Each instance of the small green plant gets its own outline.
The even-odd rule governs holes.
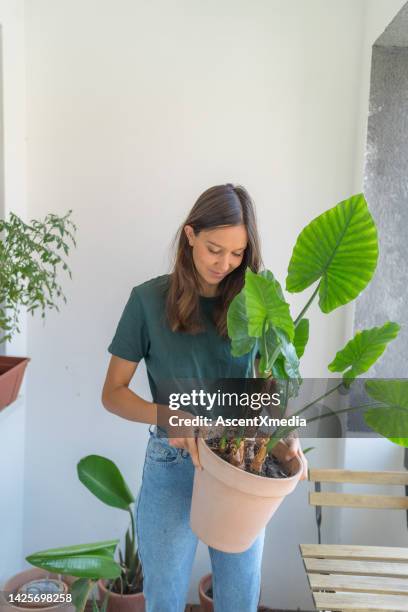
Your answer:
[[[88,598],[98,580],[102,579],[108,581],[108,592],[101,606],[101,612],[105,612],[110,592],[126,595],[143,592],[143,581],[141,564],[137,553],[133,514],[131,506],[135,500],[119,469],[110,459],[96,455],[88,455],[78,462],[77,471],[80,481],[99,499],[108,505],[127,511],[130,516],[130,525],[125,536],[125,550],[124,555],[117,546],[120,540],[113,540],[46,550],[32,554],[25,559],[34,566],[48,571],[78,577],[70,589],[77,612],[83,612]],[[93,612],[98,612],[98,606],[93,595]],[[119,563],[113,557],[118,549]]]
[[[78,577],[78,580],[74,581],[69,590],[77,612],[83,612],[89,595],[99,579],[115,579],[121,574],[121,568],[114,560],[114,554],[119,540],[110,540],[93,543],[49,549],[31,554],[26,559],[29,563],[46,571],[53,573]],[[106,612],[109,593],[108,593],[101,607],[101,612]],[[93,596],[93,612],[98,612],[98,606]]]
[[[59,309],[58,300],[67,300],[57,279],[58,268],[61,268],[71,276],[70,270],[63,256],[68,256],[71,242],[76,247],[75,237],[76,227],[70,218],[71,210],[63,217],[52,214],[48,214],[43,221],[35,220],[25,223],[15,213],[10,213],[9,220],[0,219],[0,343],[10,340],[15,333],[20,331],[18,322],[21,307],[25,307],[32,315],[38,307],[41,311],[41,317],[44,318],[46,309]]]
[[[137,553],[134,520],[132,508],[135,499],[116,464],[107,458],[97,455],[89,455],[80,460],[77,466],[77,472],[80,480],[96,497],[109,506],[121,509],[129,513],[130,519],[130,525],[125,534],[125,544],[124,555],[119,548],[119,556],[121,571],[120,576],[110,583],[109,588],[113,592],[125,595],[142,592],[143,586],[142,567]]]
[[[338,204],[316,218],[304,228],[298,237],[291,256],[286,281],[286,290],[290,293],[301,292],[315,284],[314,290],[299,314],[293,319],[281,286],[269,269],[256,274],[247,268],[244,287],[231,303],[228,310],[228,329],[234,357],[252,353],[254,373],[256,356],[260,355],[258,370],[261,377],[275,381],[279,386],[282,416],[286,415],[290,398],[297,395],[301,384],[300,362],[309,338],[309,320],[304,316],[317,296],[320,310],[327,314],[355,299],[370,282],[377,266],[378,252],[377,230],[363,194],[358,194]],[[368,371],[383,353],[389,342],[397,337],[400,327],[397,323],[387,321],[382,326],[360,331],[339,351],[328,366],[329,371],[342,373],[342,381],[325,394],[315,399],[291,415],[298,416],[341,387],[348,389],[356,377]],[[336,414],[363,408],[366,422],[376,431],[407,447],[408,417],[408,387],[406,381],[386,381],[366,381],[365,389],[373,401],[368,404],[335,411]],[[297,427],[278,427],[272,434],[261,438],[254,454],[253,441],[247,443],[251,453],[250,471],[261,473],[265,459],[276,444]],[[225,458],[244,470],[247,464],[245,431],[240,436],[228,440],[224,432],[222,450]],[[311,421],[331,416],[333,411],[307,420]]]

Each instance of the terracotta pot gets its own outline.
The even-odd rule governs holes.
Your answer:
[[[302,474],[303,466],[301,459],[297,456],[287,462],[283,460],[288,447],[282,442],[277,443],[272,452],[289,472],[292,476],[280,479],[263,477],[245,471],[233,466],[218,456],[208,447],[203,438],[198,437],[199,458],[203,469],[195,471],[190,521],[191,527],[195,534],[206,544],[224,552],[242,552],[250,547],[260,532],[266,525],[285,497],[294,490]]]
[[[139,593],[127,595],[122,595],[110,592],[107,608],[107,612],[145,612],[145,601],[143,593]],[[108,590],[105,585],[105,580],[99,580],[98,583],[99,596],[101,603],[102,603]]]
[[[211,573],[202,577],[199,583],[199,598],[202,612],[213,612],[214,609],[213,604],[213,599],[207,596],[206,592],[212,584],[212,575]]]
[[[4,594],[0,594],[0,612],[7,612],[13,611],[23,612],[29,608],[38,612],[53,612],[61,609],[65,612],[75,612],[75,606],[71,603],[58,603],[48,606],[40,606],[34,602],[32,606],[26,603],[22,606],[8,603],[6,597],[6,593],[11,593],[16,594],[19,588],[30,581],[45,578],[60,579],[67,584],[69,588],[76,578],[72,576],[59,575],[37,568],[33,568],[19,573],[7,581],[2,590]]]
[[[16,400],[23,378],[26,366],[30,358],[20,357],[0,356],[0,410],[1,410]]]

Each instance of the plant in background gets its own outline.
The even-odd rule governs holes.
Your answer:
[[[125,546],[124,555],[119,548],[119,554],[121,573],[119,577],[108,585],[112,592],[125,595],[139,593],[143,590],[142,570],[136,547],[135,528],[133,514],[131,506],[135,501],[134,497],[115,463],[104,457],[96,455],[90,455],[83,458],[77,465],[77,472],[80,480],[96,497],[109,506],[121,509],[128,512],[130,516],[130,524],[125,536]]]
[[[281,399],[281,417],[287,414],[289,399],[297,395],[301,384],[300,362],[309,338],[309,321],[304,316],[317,296],[320,310],[327,314],[355,299],[370,282],[377,266],[378,254],[377,230],[363,194],[353,196],[320,215],[304,228],[298,237],[290,260],[286,282],[286,290],[291,293],[298,293],[316,284],[312,294],[296,318],[292,317],[281,286],[269,269],[256,274],[247,268],[243,290],[232,301],[228,310],[228,329],[234,357],[244,355],[252,351],[254,372],[256,354],[260,354],[258,368],[260,376],[278,385]],[[367,372],[382,354],[389,342],[397,337],[400,328],[398,324],[388,321],[381,326],[357,332],[354,337],[339,351],[328,366],[330,371],[342,373],[342,381],[325,394],[313,400],[291,416],[298,416],[332,393],[341,388],[349,388],[357,376]],[[408,430],[408,390],[405,382],[391,381],[366,381],[366,391],[374,401],[367,404],[336,411],[335,414],[363,408],[366,421],[376,431],[395,439],[399,437],[403,442]],[[261,475],[265,461],[273,447],[297,427],[279,427],[271,434],[259,436],[255,448],[253,439],[245,437],[245,430],[231,436],[225,431],[215,448],[222,457],[236,466]],[[334,415],[330,412],[311,419],[307,422]]]
[[[61,217],[54,214],[48,214],[43,221],[35,220],[25,223],[15,214],[11,213],[8,221],[0,218],[0,343],[10,340],[15,332],[19,332],[18,319],[21,307],[26,307],[31,314],[40,307],[42,319],[47,308],[59,310],[57,302],[61,299],[66,302],[61,286],[57,281],[57,273],[60,266],[71,276],[71,272],[64,258],[69,254],[70,243],[76,246],[74,234],[77,228],[70,219],[71,211]]]
[[[70,592],[77,612],[83,612],[89,595],[99,579],[115,579],[121,574],[121,567],[115,562],[113,557],[119,540],[112,540],[100,542],[50,549],[31,554],[26,559],[30,564],[52,573],[79,577],[70,587]],[[108,597],[106,597],[101,607],[101,612],[106,612]],[[98,607],[93,595],[93,612],[98,612]]]

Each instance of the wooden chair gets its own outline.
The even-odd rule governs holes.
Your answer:
[[[301,554],[316,608],[323,611],[372,612],[388,611],[397,612],[408,611],[408,548],[395,547],[345,545],[329,545],[319,544],[300,544]],[[328,492],[321,492],[321,483],[342,483],[408,486],[408,471],[391,471],[377,472],[330,469],[309,469],[309,480],[315,483],[315,491],[309,493],[309,502],[316,507],[316,517],[320,536],[321,510],[322,506],[400,510],[408,510],[408,497],[392,495],[375,495]]]

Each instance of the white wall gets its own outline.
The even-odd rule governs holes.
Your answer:
[[[41,548],[122,536],[128,517],[103,506],[77,482],[76,462],[87,453],[100,453],[115,460],[135,492],[140,484],[147,427],[114,417],[101,407],[100,392],[108,360],[106,349],[132,285],[167,271],[169,240],[200,193],[210,185],[230,181],[245,184],[256,201],[266,263],[282,281],[297,233],[311,218],[361,188],[362,148],[358,141],[364,121],[361,80],[368,78],[369,67],[365,26],[366,1],[219,0],[158,0],[148,3],[131,0],[31,0],[26,3],[29,214],[63,213],[72,206],[79,229],[78,248],[70,258],[74,279],[64,283],[69,303],[59,314],[51,313],[44,327],[38,320],[29,320],[28,348],[31,358],[28,393],[25,498],[24,555]],[[277,513],[268,530],[264,559],[263,602],[276,607],[312,607],[296,544],[315,541],[314,512],[307,505],[304,482]],[[305,360],[304,376],[325,376],[327,364],[345,338],[345,312],[336,312],[324,318],[316,308],[311,310],[313,334]],[[339,445],[325,440],[310,461],[328,467],[338,465]],[[207,551],[201,547],[195,563],[189,600],[195,600],[197,580],[209,567]],[[138,372],[133,385],[141,395],[149,396],[143,369]],[[296,295],[292,301],[295,314],[306,299]],[[384,3],[368,0],[373,7]]]
[[[7,214],[12,210],[19,214],[25,214],[26,197],[25,118],[25,65],[23,0],[1,0],[0,5],[2,80],[0,86],[3,130],[0,135],[2,152],[0,158],[4,166],[0,176],[4,173],[4,185],[0,186],[2,205],[0,209],[0,215]],[[24,464],[25,409],[24,399],[20,399],[16,403],[0,412],[0,482],[1,486],[0,505],[0,539],[1,543],[0,564],[0,587],[6,578],[20,569],[22,552]],[[24,317],[22,317],[22,334],[6,347],[8,354],[26,354],[26,345]]]

